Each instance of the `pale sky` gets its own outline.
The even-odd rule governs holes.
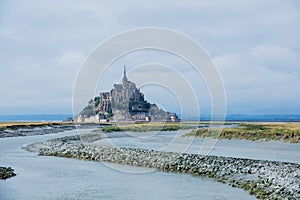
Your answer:
[[[0,0],[0,89],[1,93],[0,106],[0,115],[7,114],[72,113],[72,91],[77,72],[87,56],[97,45],[109,37],[129,29],[148,27],[159,27],[173,29],[187,35],[195,40],[204,47],[218,68],[224,83],[227,99],[227,113],[251,114],[256,113],[300,113],[300,5],[299,1],[284,0],[280,1],[273,0],[217,1],[140,1],[66,1]],[[180,60],[158,52],[144,52],[131,55],[115,63],[113,69],[115,76],[108,76],[106,84],[99,85],[99,91],[108,90],[116,79],[121,77],[124,63],[130,69],[138,64],[162,61],[170,66],[181,65]],[[158,88],[156,92],[164,95],[156,95],[155,89],[146,88],[142,90],[151,102],[155,101],[168,110],[179,110],[175,100],[171,98],[162,90]],[[209,97],[206,91],[199,91],[198,97],[202,99],[201,106],[203,111],[210,112]],[[204,89],[199,85],[199,90]]]

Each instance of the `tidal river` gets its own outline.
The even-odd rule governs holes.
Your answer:
[[[11,138],[4,138],[0,139],[0,164],[3,166],[10,166],[14,168],[17,176],[9,179],[0,181],[0,200],[13,199],[14,200],[49,199],[161,199],[206,199],[210,200],[219,199],[242,199],[246,200],[255,199],[255,197],[250,195],[245,191],[217,182],[212,179],[202,178],[184,174],[169,173],[157,171],[145,173],[128,173],[125,171],[134,171],[138,172],[139,168],[128,166],[118,166],[117,169],[125,169],[120,171],[115,170],[103,163],[62,158],[37,156],[37,154],[28,152],[21,149],[25,145],[53,138],[86,132],[89,130],[67,131],[66,132],[46,135]],[[265,145],[266,153],[263,157],[266,158],[299,162],[294,156],[299,148],[299,146],[295,145],[272,142],[264,144],[240,141],[222,141],[217,144],[212,153],[219,154],[254,157]],[[170,139],[174,136],[174,132],[165,132],[156,134],[142,138],[132,137],[129,135],[117,133],[112,133],[108,140],[115,145],[120,146],[138,147],[158,149],[170,142]],[[196,140],[188,151],[192,152],[197,151]],[[177,144],[181,145],[179,140]]]

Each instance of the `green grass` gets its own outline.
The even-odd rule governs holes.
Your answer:
[[[273,140],[278,140],[286,142],[295,143],[300,143],[300,123],[241,123],[238,127],[232,128],[224,128],[220,134],[217,129],[210,129],[210,132],[207,128],[199,129],[194,129],[190,132],[184,135],[184,136],[207,137],[211,137],[223,139],[242,139],[255,141],[256,140],[266,140],[264,141]]]
[[[191,127],[191,126],[180,124],[182,123],[174,123],[172,122],[168,123],[154,122],[150,122],[152,123],[148,123],[130,124],[124,124],[109,126],[103,127],[102,130],[104,132],[109,132],[128,131],[138,132],[155,131],[173,131],[181,129],[190,129]]]
[[[8,128],[12,128],[10,129],[17,128],[29,128],[43,126],[61,125],[65,125],[74,124],[71,122],[0,122],[0,129],[2,130]]]

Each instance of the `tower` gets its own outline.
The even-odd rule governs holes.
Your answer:
[[[124,64],[124,72],[123,79],[123,83],[128,82],[128,80],[126,74],[126,66]]]

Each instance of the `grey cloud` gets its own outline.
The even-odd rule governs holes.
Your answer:
[[[99,43],[112,35],[131,28],[150,26],[158,26],[178,30],[192,37],[204,46],[217,64],[223,77],[228,95],[229,112],[300,112],[293,108],[299,108],[297,91],[300,84],[299,78],[300,32],[300,5],[298,1],[223,1],[134,1],[76,1],[29,1],[0,1],[0,51],[1,55],[0,68],[0,89],[2,93],[0,103],[0,114],[10,113],[71,112],[71,103],[73,83],[80,65],[91,50]],[[188,68],[186,63],[161,52],[152,53],[144,52],[144,54],[134,54],[114,63],[111,69],[114,74],[109,76],[105,85],[98,86],[104,90],[109,89],[114,80],[119,80],[119,71],[123,64],[130,66],[151,62],[161,62],[169,65],[181,71],[194,85],[198,85],[203,93],[198,95],[202,102],[203,109],[209,110],[209,95],[205,89],[204,83],[196,79]],[[249,103],[254,109],[245,109]],[[41,106],[47,102],[47,108]]]
[[[300,94],[296,92],[298,89],[300,84],[299,67],[293,67],[296,63],[292,62],[299,58],[296,53],[291,53],[292,51],[287,48],[280,47],[276,45],[271,46],[263,45],[259,45],[239,53],[225,55],[214,58],[214,60],[220,69],[223,77],[227,94],[229,107],[234,110],[238,110],[235,105],[245,105],[238,108],[241,110],[250,108],[247,107],[252,107],[252,112],[256,112],[261,113],[271,109],[272,107],[278,112],[299,112],[298,99],[300,98]],[[292,68],[288,66],[292,64]]]

